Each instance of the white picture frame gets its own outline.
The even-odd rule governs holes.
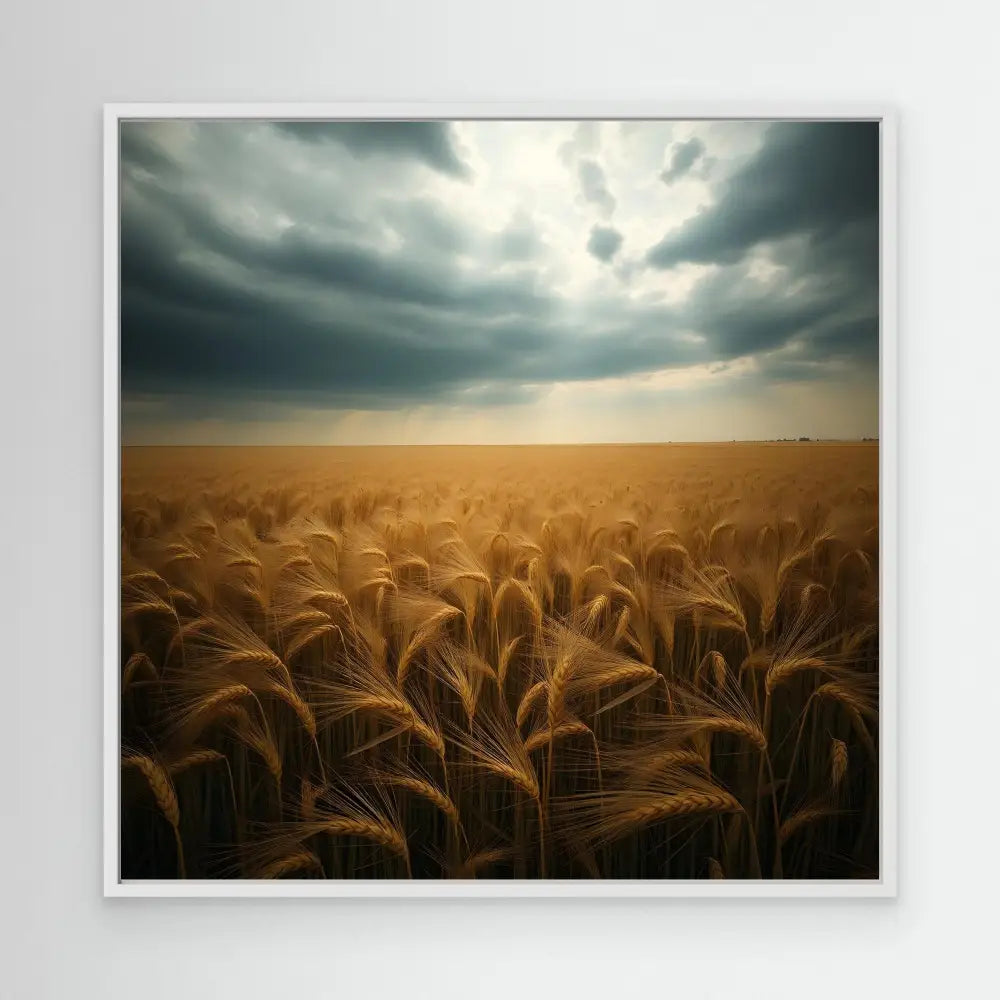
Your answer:
[[[897,121],[891,110],[881,107],[739,104],[730,105],[606,103],[398,103],[246,104],[108,104],[104,106],[103,525],[103,853],[103,890],[105,897],[331,897],[386,898],[514,897],[669,898],[892,897],[897,896],[898,738],[898,581],[897,212]],[[119,242],[119,126],[122,121],[141,119],[498,119],[540,119],[572,120],[677,119],[842,120],[878,121],[880,126],[880,393],[879,397],[880,569],[880,872],[877,880],[790,880],[784,881],[678,880],[384,881],[121,880],[119,866],[120,737],[119,732],[120,557]]]

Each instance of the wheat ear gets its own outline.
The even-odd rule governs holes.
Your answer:
[[[144,755],[131,755],[123,760],[124,766],[134,767],[143,775],[160,811],[172,828],[176,844],[179,875],[182,879],[186,877],[183,849],[180,833],[180,811],[175,789],[168,773],[159,763]]]

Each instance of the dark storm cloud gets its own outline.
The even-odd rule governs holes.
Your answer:
[[[623,240],[622,234],[613,228],[595,225],[591,230],[587,245],[588,252],[597,259],[603,262],[607,262],[611,260],[621,247]]]
[[[290,121],[275,123],[278,129],[305,142],[319,144],[328,142],[340,144],[352,154],[359,157],[378,155],[394,157],[409,156],[440,172],[462,179],[470,178],[471,171],[456,149],[450,123],[433,121],[369,121],[335,122]]]
[[[719,358],[733,358],[753,354],[782,345],[794,334],[811,327],[826,315],[830,303],[822,297],[797,296],[789,297],[775,296],[748,279],[745,269],[719,271],[698,285],[688,308],[688,316],[693,328],[711,341]]]
[[[171,400],[176,413],[247,414],[264,405],[381,409],[422,402],[484,406],[529,400],[551,382],[605,378],[795,349],[771,370],[812,377],[828,358],[871,360],[877,347],[877,229],[871,204],[863,205],[862,169],[823,133],[806,126],[772,126],[762,150],[727,182],[714,205],[666,238],[649,258],[655,268],[687,261],[717,264],[684,299],[667,305],[615,297],[577,303],[560,292],[543,267],[546,246],[529,212],[516,210],[500,228],[479,229],[447,202],[448,181],[436,180],[438,194],[419,186],[428,165],[448,177],[461,176],[450,132],[444,126],[403,132],[361,126],[286,124],[280,127],[193,126],[166,139],[138,126],[122,129],[121,323],[122,386],[127,401]],[[578,176],[587,199],[609,212],[616,206],[600,165],[583,159]],[[618,256],[624,235],[610,226],[594,226],[586,250],[604,262]],[[770,282],[757,273],[748,255],[765,242],[780,276]],[[780,174],[778,183],[763,177],[761,163]],[[853,132],[838,132],[843,143],[857,147]],[[724,203],[733,219],[731,231],[719,213]],[[290,145],[304,157],[287,166]],[[781,183],[797,210],[783,205]],[[848,190],[836,189],[838,170]],[[828,198],[839,210],[820,210]],[[804,148],[818,142],[822,155]]]
[[[616,200],[611,193],[608,187],[605,173],[600,165],[595,161],[585,158],[578,163],[578,175],[582,194],[585,200],[597,205],[605,214],[609,215],[613,213],[616,206]]]
[[[138,269],[131,271],[122,299],[122,367],[126,392],[149,393],[233,391],[248,394],[286,395],[316,405],[390,407],[406,402],[433,400],[487,380],[508,395],[514,386],[624,374],[700,359],[701,352],[663,333],[673,318],[666,312],[637,313],[588,335],[571,324],[514,316],[485,304],[476,319],[448,311],[415,311],[406,303],[383,303],[366,311],[347,304],[334,316],[313,315],[300,299],[279,297],[266,283],[185,282],[196,275],[167,258],[157,258],[141,273],[157,272],[157,281],[142,281]]]
[[[672,148],[672,153],[669,166],[661,172],[660,177],[667,185],[671,184],[689,172],[699,158],[705,151],[704,143],[697,137],[692,137],[684,142],[675,143]]]
[[[426,259],[426,242],[419,242],[412,252],[381,252],[336,238],[305,223],[293,224],[271,239],[237,231],[214,216],[211,202],[203,198],[139,183],[155,207],[150,210],[125,202],[122,235],[123,279],[132,280],[137,288],[154,291],[165,282],[170,284],[171,301],[205,305],[205,297],[235,301],[233,289],[201,265],[182,262],[184,255],[199,247],[246,269],[293,282],[308,282],[390,302],[495,315],[518,313],[537,315],[548,311],[551,301],[534,289],[534,277],[499,275],[485,281],[465,278],[444,264]],[[409,222],[419,226],[425,241],[454,248],[462,240],[422,205],[408,206]],[[252,293],[255,297],[262,294],[258,286]]]
[[[782,123],[769,126],[762,149],[728,179],[714,204],[687,220],[646,253],[649,266],[666,270],[683,263],[712,264],[723,269],[703,281],[694,292],[692,311],[703,318],[699,328],[718,345],[720,352],[753,353],[794,336],[822,356],[849,354],[861,362],[877,358],[878,316],[878,126],[874,123]],[[778,298],[749,278],[750,270],[743,262],[759,249],[767,252],[774,263],[784,268],[783,286]]]
[[[855,219],[875,220],[878,206],[878,127],[876,123],[781,123],[770,126],[762,149],[749,163],[730,178],[717,203],[688,220],[649,251],[647,261],[655,267],[668,268],[683,262],[702,263],[736,262],[753,246],[793,234],[809,233],[823,239]]]

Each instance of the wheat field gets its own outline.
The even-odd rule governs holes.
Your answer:
[[[121,873],[124,878],[733,879],[878,878],[879,543],[877,443],[805,443],[363,448],[125,448],[122,453],[121,574]]]

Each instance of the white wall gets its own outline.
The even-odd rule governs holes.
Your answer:
[[[991,726],[996,696],[997,432],[997,172],[995,18],[987,4],[717,0],[710,2],[445,3],[91,0],[10,4],[0,20],[1,430],[6,484],[0,492],[0,602],[4,711],[0,728],[0,996],[14,998],[252,998],[282,995],[447,997],[524,995],[730,997],[867,997],[923,994],[984,995],[993,976],[990,923],[997,884]],[[100,109],[103,101],[489,99],[887,102],[901,113],[901,314],[901,888],[899,902],[667,902],[104,901],[100,894],[100,202]]]

